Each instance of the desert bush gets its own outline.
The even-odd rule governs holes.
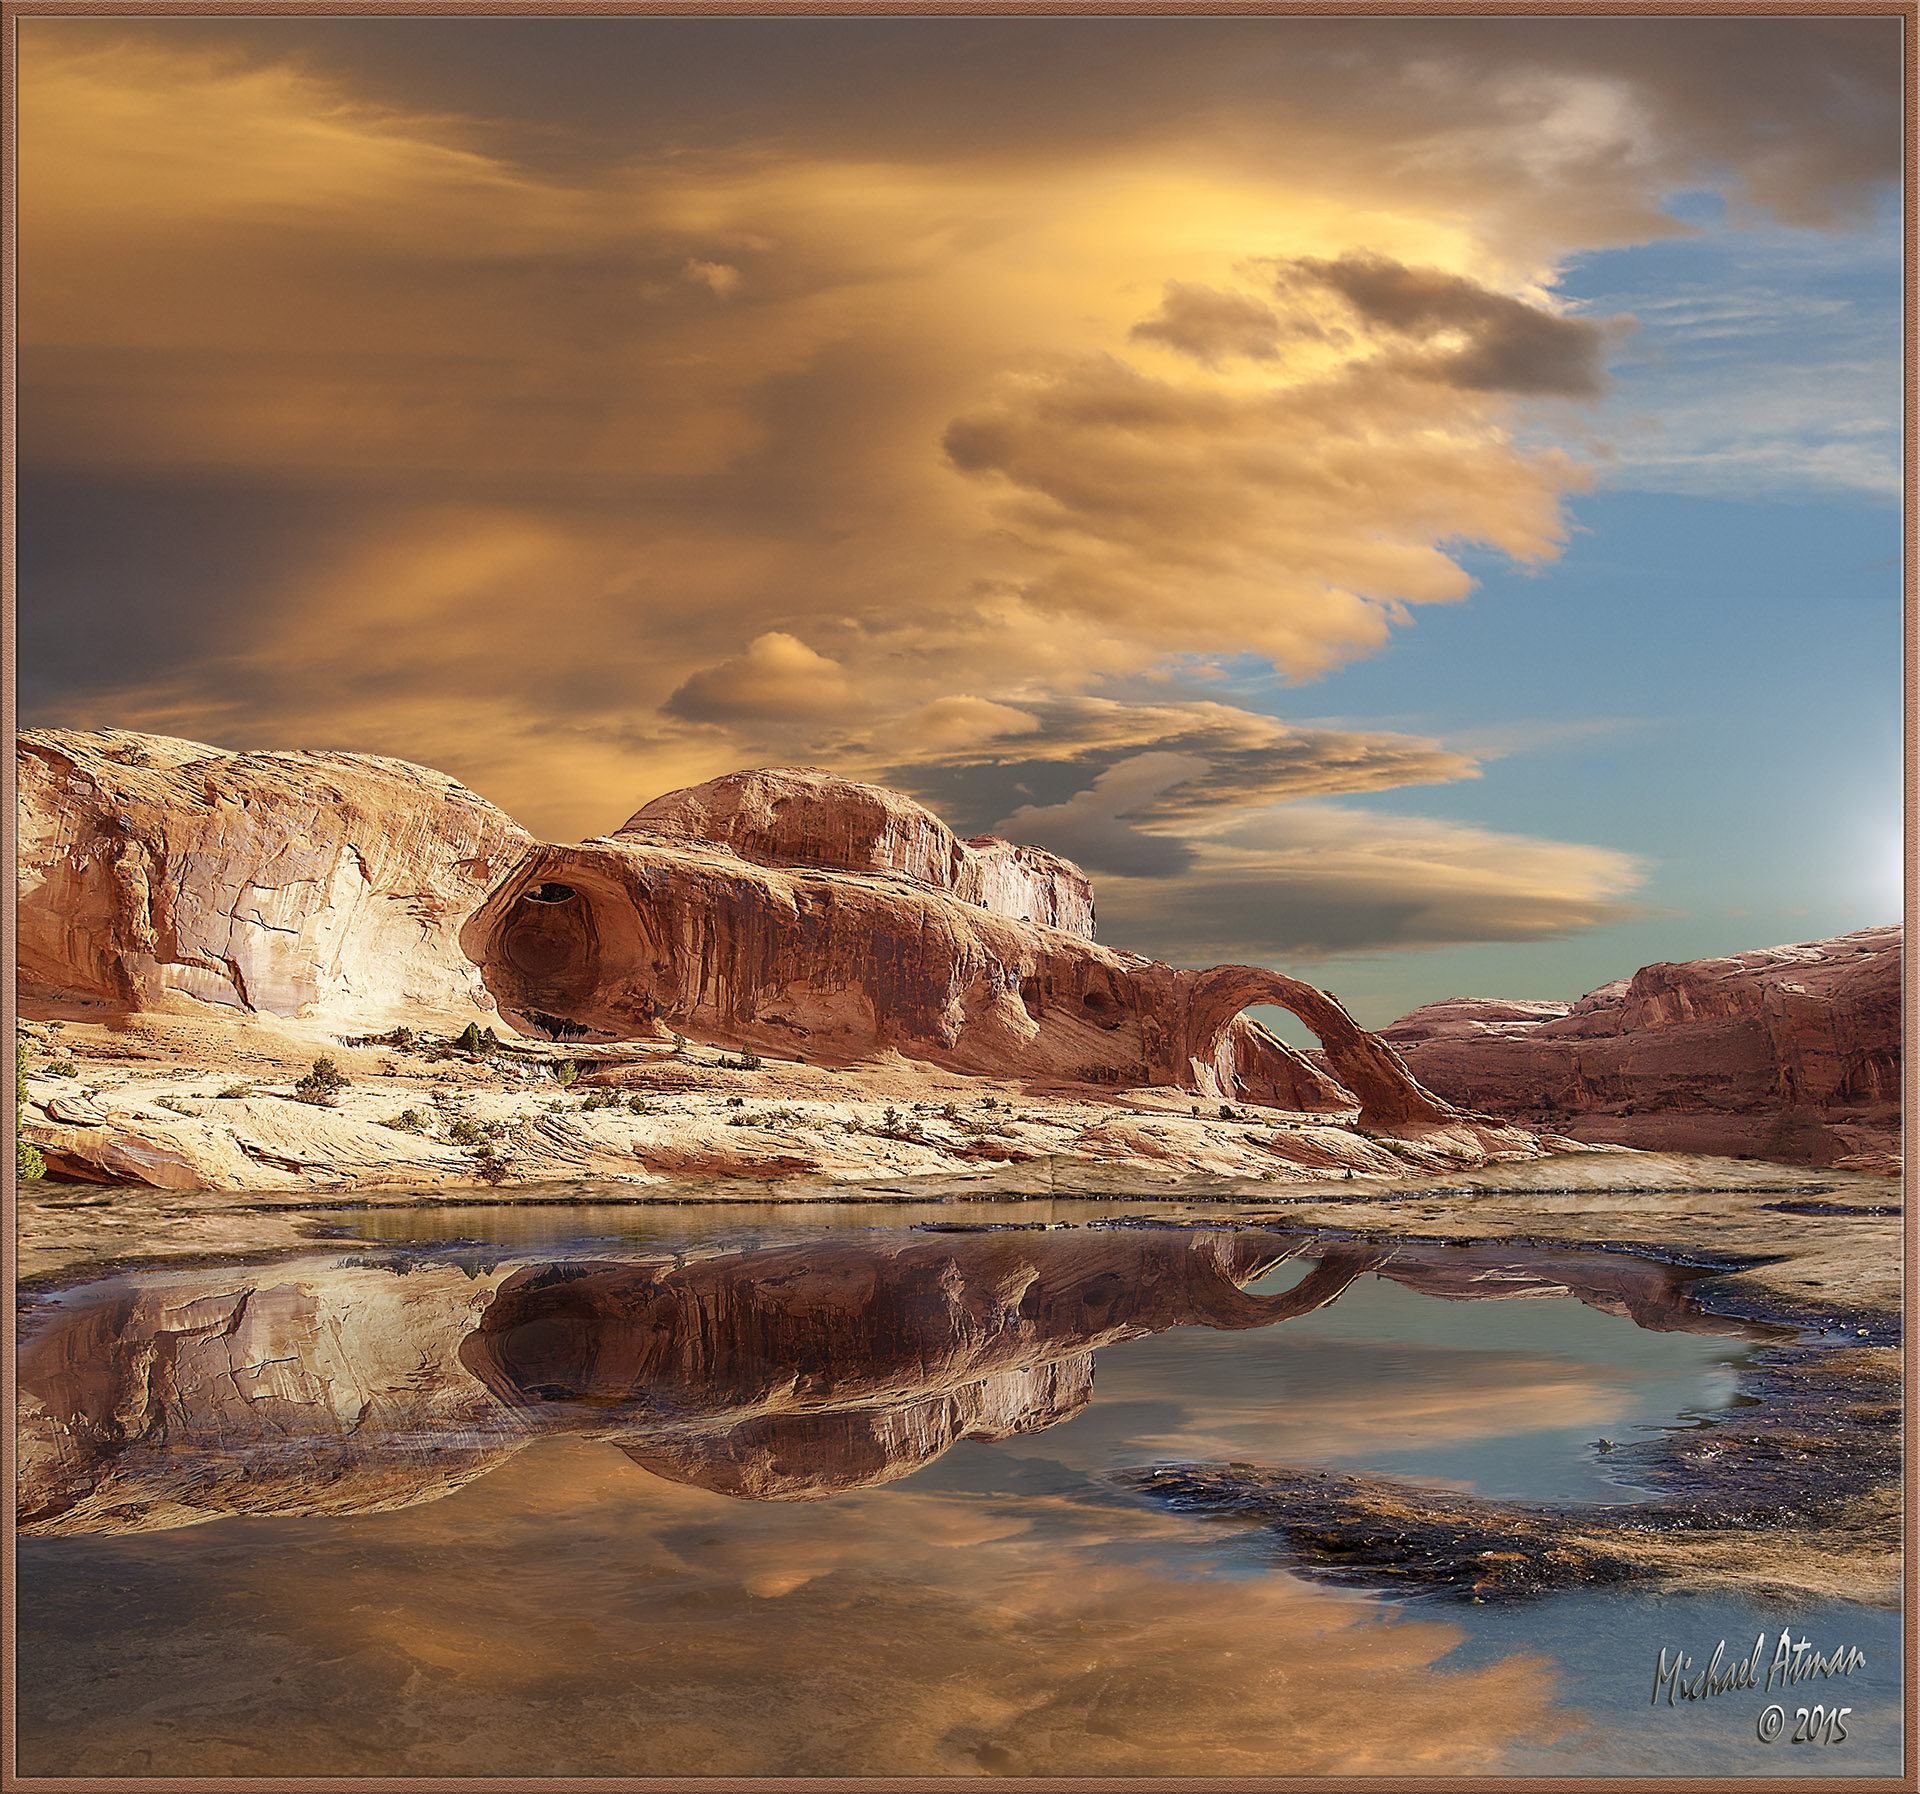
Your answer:
[[[417,1134],[424,1132],[426,1124],[424,1119],[418,1111],[410,1108],[405,1110],[384,1125],[397,1130]]]
[[[24,1120],[27,1049],[25,1040],[16,1030],[16,1174],[19,1179],[43,1179],[47,1171],[44,1156],[38,1148],[17,1137]]]
[[[340,1092],[350,1087],[350,1083],[330,1058],[321,1057],[313,1061],[309,1073],[295,1083],[295,1098],[304,1102],[321,1106],[337,1106]]]
[[[637,1116],[651,1115],[658,1112],[653,1105],[641,1096],[635,1095],[627,1099],[626,1106],[631,1113]]]
[[[74,1062],[70,1059],[52,1061],[43,1068],[43,1075],[58,1077],[77,1077],[77,1070]]]
[[[252,1095],[252,1085],[243,1082],[226,1087],[217,1093],[217,1100],[246,1099]]]
[[[477,1149],[485,1143],[485,1137],[482,1131],[475,1123],[463,1116],[456,1116],[447,1123],[448,1138],[455,1143]]]
[[[197,1117],[200,1112],[175,1095],[169,1093],[162,1095],[155,1099],[158,1105],[186,1116]]]

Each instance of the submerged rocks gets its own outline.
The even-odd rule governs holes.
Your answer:
[[[1580,1139],[1642,1147],[1893,1170],[1898,1149],[1902,929],[1884,926],[1839,937],[1692,962],[1656,964],[1602,987],[1574,1004],[1455,999],[1417,1009],[1380,1032],[1425,1084],[1458,1104],[1558,1129]]]

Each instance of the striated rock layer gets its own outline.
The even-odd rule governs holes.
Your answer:
[[[1455,999],[1418,1008],[1381,1032],[1424,1083],[1457,1103],[1555,1128],[1581,1140],[1822,1164],[1880,1157],[1897,1150],[1900,1092],[1902,929],[1883,926],[1839,937],[1685,963],[1652,964],[1571,1004]]]
[[[459,928],[531,840],[509,817],[445,775],[399,761],[358,754],[305,752],[238,754],[184,740],[125,732],[39,730],[18,737],[18,998],[26,1015],[98,1016],[137,1012],[299,1018],[368,1029],[493,1019],[494,1002],[458,945]]]

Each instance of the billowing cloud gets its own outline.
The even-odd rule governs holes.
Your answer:
[[[873,775],[915,792],[966,830],[995,827],[1015,810],[1076,804],[1084,815],[1090,789],[1122,764],[1181,765],[1183,777],[1147,788],[1126,782],[1131,807],[1115,812],[1170,822],[1304,797],[1338,795],[1479,777],[1477,759],[1435,740],[1388,732],[1296,727],[1276,718],[1213,701],[1156,704],[1081,697],[1033,704],[1029,731],[939,751],[926,742],[913,763],[882,764]]]
[[[1448,821],[1310,801],[1223,816],[1211,827],[1182,830],[1176,840],[1190,854],[1174,918],[1167,885],[1146,877],[1107,879],[1100,887],[1102,928],[1131,947],[1197,962],[1281,963],[1319,960],[1345,953],[1414,949],[1469,942],[1539,942],[1637,915],[1629,896],[1646,871],[1636,857],[1612,849],[1515,835]]]
[[[993,832],[1005,838],[1042,843],[1094,873],[1116,873],[1145,877],[1166,877],[1186,872],[1196,859],[1193,849],[1170,836],[1141,832],[1126,821],[1170,788],[1185,783],[1207,770],[1206,762],[1187,755],[1160,752],[1130,757],[1101,774],[1089,789],[1055,806],[1024,805],[995,825]]]
[[[1295,727],[1227,705],[1138,703],[1117,695],[1239,655],[1300,681],[1379,650],[1418,608],[1467,596],[1469,546],[1535,564],[1558,554],[1586,469],[1550,438],[1601,384],[1613,337],[1553,296],[1566,257],[1682,230],[1660,206],[1689,184],[1798,225],[1844,225],[1899,168],[1898,19],[518,19],[466,20],[163,18],[22,20],[20,183],[22,455],[55,502],[25,517],[21,710],[27,722],[147,726],[233,745],[358,747],[438,764],[555,837],[602,830],[663,789],[756,762],[814,762],[903,784],[975,829],[1029,807],[1108,834],[1112,864],[1155,854],[1225,888],[1238,847],[1204,831],[1294,801],[1471,776],[1472,761],[1439,741]],[[1438,892],[1474,858],[1462,836],[1427,842],[1432,896],[1400,934],[1540,927],[1557,890],[1566,927],[1601,911],[1606,866],[1554,860],[1523,918]],[[1300,908],[1275,938],[1331,941],[1292,849]],[[1140,766],[1200,765],[1150,792]],[[1378,859],[1350,841],[1350,889]]]
[[[786,632],[770,631],[755,638],[741,655],[695,673],[673,693],[665,707],[669,713],[698,721],[761,718],[783,721],[843,714],[860,703],[847,681],[845,669]]]

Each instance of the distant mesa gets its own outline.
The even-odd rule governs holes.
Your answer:
[[[1862,1169],[1897,1170],[1901,1091],[1902,929],[1880,926],[1833,938],[1696,961],[1649,965],[1572,1003],[1455,999],[1418,1008],[1381,1032],[1425,1084],[1462,1106],[1553,1129],[1581,1141]]]

